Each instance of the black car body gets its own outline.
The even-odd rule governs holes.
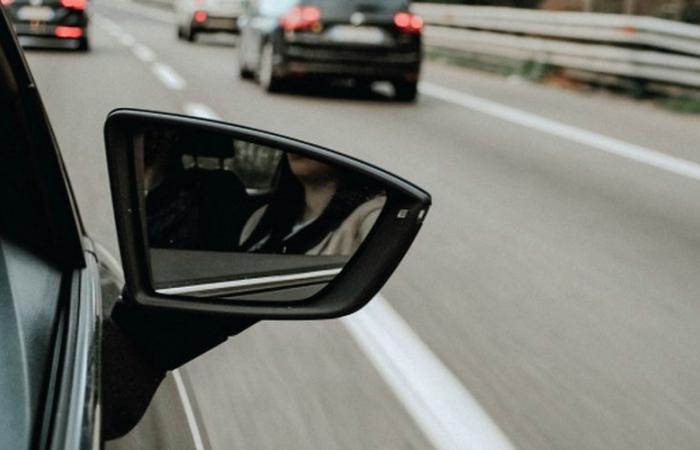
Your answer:
[[[87,50],[89,46],[87,32],[89,21],[87,11],[88,0],[2,0],[2,3],[7,11],[22,44],[30,46],[44,46],[70,48],[81,50]]]
[[[244,78],[256,75],[265,89],[276,90],[285,79],[311,75],[354,79],[366,81],[389,81],[393,83],[398,97],[409,101],[415,97],[422,59],[422,19],[409,11],[409,2],[405,0],[261,0],[251,4],[246,16],[241,20],[240,70]]]

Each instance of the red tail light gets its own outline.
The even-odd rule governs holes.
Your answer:
[[[320,23],[321,16],[321,12],[319,8],[315,6],[296,6],[281,18],[281,24],[284,29],[288,31],[293,31],[310,29]]]
[[[403,31],[409,33],[419,33],[423,30],[424,23],[423,19],[419,16],[406,12],[400,12],[395,14],[394,19],[394,24]]]
[[[60,38],[77,39],[83,37],[83,31],[80,27],[60,26],[56,26],[55,33],[56,37]]]
[[[194,17],[194,21],[198,23],[202,23],[206,21],[208,17],[208,13],[205,11],[200,10],[195,12]]]
[[[87,0],[61,0],[61,5],[66,8],[70,9],[79,10],[85,10],[87,5]]]
[[[2,4],[4,6],[8,6],[14,3],[15,0],[0,0],[0,4]]]

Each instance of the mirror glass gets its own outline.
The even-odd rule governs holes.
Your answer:
[[[316,293],[337,276],[371,231],[386,202],[386,189],[375,180],[348,169],[295,152],[287,143],[286,152],[269,144],[275,140],[241,132],[240,136],[187,127],[150,126],[133,134],[133,145],[140,185],[143,225],[149,251],[152,283],[156,291],[162,294],[212,297],[247,300],[302,300]]]

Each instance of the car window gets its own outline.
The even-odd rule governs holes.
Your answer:
[[[19,119],[20,115],[11,102],[0,102],[0,140],[2,144],[0,152],[0,198],[4,211],[12,211],[12,214],[0,214],[0,237],[16,243],[23,247],[40,254],[44,254],[52,247],[50,225],[39,206],[41,202],[41,195],[38,184],[32,181],[30,173],[32,169],[28,151],[29,143],[26,138],[19,131],[25,129]],[[0,98],[12,95],[0,92]],[[0,76],[0,84],[5,81]],[[19,191],[22,195],[18,196]]]
[[[372,13],[382,13],[393,12],[403,10],[408,10],[408,2],[404,0],[311,0],[303,3],[319,5],[322,10],[331,11],[335,13],[351,13],[357,11]]]
[[[282,14],[298,3],[298,0],[262,0],[259,5],[259,14],[265,16],[276,16]]]

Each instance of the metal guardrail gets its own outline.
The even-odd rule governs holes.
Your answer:
[[[649,17],[592,13],[545,11],[508,8],[413,3],[413,10],[423,17],[428,25],[425,32],[425,45],[476,54],[490,55],[526,61],[530,60],[556,66],[696,87],[700,87],[700,26]]]

